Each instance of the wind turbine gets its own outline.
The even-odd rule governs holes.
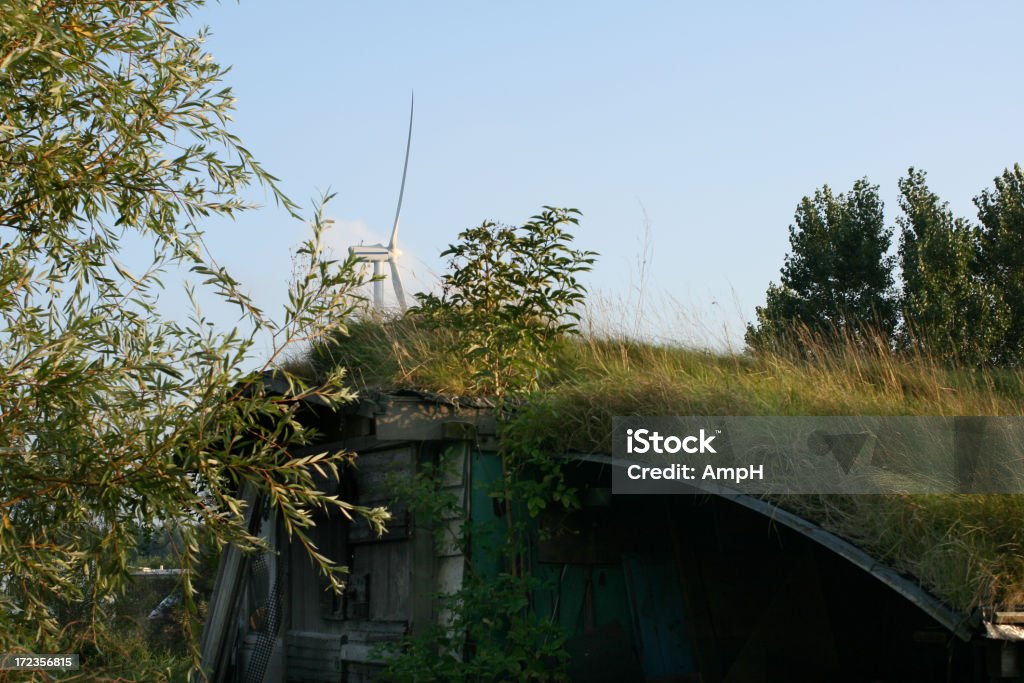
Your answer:
[[[410,104],[410,118],[403,172],[395,218],[389,242],[386,246],[382,244],[353,246],[349,248],[350,254],[362,262],[372,263],[374,276],[373,289],[373,304],[379,309],[383,307],[384,290],[383,283],[383,265],[385,261],[390,267],[393,285],[400,310],[404,313],[407,308],[398,266],[398,260],[401,254],[397,247],[399,224],[410,151],[414,108],[414,92]]]

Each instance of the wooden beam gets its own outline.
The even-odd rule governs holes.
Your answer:
[[[993,622],[997,624],[1013,624],[1017,625],[1024,624],[1024,612],[1000,612],[995,612]]]
[[[206,677],[196,673],[191,678],[195,682],[208,680],[214,682],[226,680],[226,664],[230,655],[227,645],[233,632],[232,619],[236,611],[243,581],[246,558],[236,546],[228,545],[223,551],[219,564],[200,645],[201,661]],[[246,504],[246,523],[250,534],[255,534],[260,523],[262,503],[251,484],[245,482],[239,496]]]

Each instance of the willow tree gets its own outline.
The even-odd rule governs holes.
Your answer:
[[[240,490],[248,486],[263,493],[291,533],[304,540],[313,507],[354,508],[317,491],[309,470],[337,468],[346,455],[332,452],[297,458],[293,449],[315,436],[295,418],[300,398],[314,393],[333,403],[349,397],[338,378],[315,388],[281,372],[291,391],[273,395],[264,389],[264,374],[290,345],[341,329],[353,301],[350,292],[359,282],[351,264],[326,260],[320,251],[321,221],[315,216],[313,235],[301,248],[305,269],[292,286],[288,305],[278,322],[255,306],[203,246],[203,222],[250,208],[241,193],[260,184],[297,218],[296,208],[229,129],[232,93],[220,84],[225,71],[203,50],[203,35],[184,35],[178,21],[200,3],[194,0],[148,2],[7,0],[0,9],[0,652],[110,652],[117,644],[103,641],[104,605],[126,585],[129,559],[141,527],[174,526],[187,604],[192,605],[192,579],[199,547],[234,543],[251,550],[260,544],[246,529]],[[238,306],[251,332],[215,331],[198,312],[186,320],[167,319],[160,314],[161,275],[189,271],[212,293]],[[134,269],[124,265],[123,245],[127,237],[150,244],[153,261]],[[273,339],[272,356],[256,363],[252,345],[258,333]],[[316,561],[333,577],[338,569],[308,546]]]

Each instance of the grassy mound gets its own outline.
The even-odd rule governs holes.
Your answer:
[[[774,353],[757,355],[723,354],[609,338],[573,338],[562,341],[551,358],[544,383],[514,420],[548,437],[553,450],[610,453],[611,418],[616,415],[1020,415],[1024,412],[1024,375],[1021,371],[949,369],[925,356],[894,354],[883,344],[846,341],[823,343],[805,340],[800,354]],[[920,583],[955,609],[968,611],[979,605],[1009,606],[1024,603],[1024,495],[862,495],[858,496],[793,496],[779,502],[854,542],[879,559],[916,577]],[[445,351],[450,347],[445,331],[429,330],[409,320],[360,322],[351,327],[349,336],[293,362],[315,376],[338,364],[348,369],[350,380],[360,387],[427,390],[456,397],[471,394],[471,372],[465,358]]]

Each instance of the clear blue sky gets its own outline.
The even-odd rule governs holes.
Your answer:
[[[594,2],[404,2],[370,3],[248,0],[209,5],[189,22],[210,26],[209,50],[232,69],[227,79],[238,98],[235,130],[295,199],[306,201],[328,186],[339,193],[328,212],[339,224],[333,240],[338,247],[388,236],[397,197],[411,90],[416,92],[416,119],[400,237],[409,278],[426,286],[443,267],[439,254],[460,230],[486,219],[520,223],[545,204],[577,207],[584,212],[577,245],[602,254],[587,283],[613,315],[632,321],[628,306],[637,302],[646,222],[651,259],[643,296],[647,334],[721,344],[724,326],[735,345],[783,262],[793,210],[800,198],[825,183],[842,192],[862,175],[881,185],[889,224],[897,219],[896,180],[912,165],[927,170],[931,186],[959,213],[974,217],[971,199],[1006,167],[1024,159],[1021,33],[1024,5],[1018,2],[790,2],[770,3]],[[210,246],[268,309],[281,306],[290,269],[288,254],[303,230],[270,207],[210,229]]]

